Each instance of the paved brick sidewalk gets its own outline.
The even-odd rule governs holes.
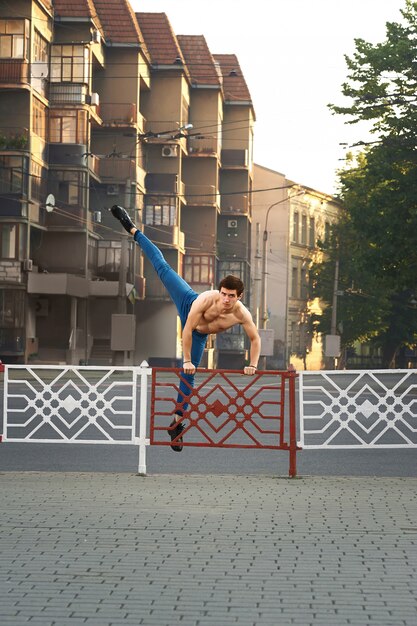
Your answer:
[[[266,476],[150,476],[142,478],[129,474],[12,472],[0,474],[0,558],[0,622],[2,626],[29,624],[67,626],[92,625],[218,626],[345,625],[417,625],[417,478],[305,478],[293,480]]]

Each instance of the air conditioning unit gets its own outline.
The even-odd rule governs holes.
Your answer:
[[[90,96],[90,105],[93,106],[98,106],[99,104],[99,94],[97,93],[92,93]]]
[[[31,259],[25,259],[23,262],[23,271],[30,272],[33,270],[33,260]]]
[[[100,43],[101,39],[101,36],[99,31],[97,30],[93,30],[92,33],[92,37],[91,42],[94,43]]]
[[[237,227],[238,225],[237,220],[230,219],[232,220],[227,220],[227,227],[231,229],[237,229]]]
[[[177,157],[178,155],[178,146],[174,144],[167,144],[162,147],[162,156],[165,157]]]
[[[115,184],[108,184],[107,187],[106,191],[107,195],[111,196],[115,196],[119,195],[119,185]]]

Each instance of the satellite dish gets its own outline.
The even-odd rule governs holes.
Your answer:
[[[46,206],[45,204],[46,209],[48,212],[52,212],[55,207],[55,198],[53,194],[49,194],[46,199]]]
[[[46,79],[48,76],[48,64],[42,61],[34,61],[31,65],[31,74],[32,78],[39,79]]]

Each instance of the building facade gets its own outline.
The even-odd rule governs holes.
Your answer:
[[[213,288],[225,273],[235,273],[250,285],[252,155],[254,114],[251,98],[235,55],[212,55],[202,36],[175,36],[166,14],[134,13],[127,0],[83,0],[73,5],[63,0],[17,0],[11,16],[9,4],[0,6],[0,233],[0,356],[5,362],[126,363],[178,364],[181,354],[181,331],[176,311],[155,274],[135,244],[123,233],[108,210],[114,203],[124,205],[140,228],[160,247],[172,267],[183,276],[197,292]],[[246,355],[245,337],[239,332],[230,332],[207,346],[206,364],[241,368]]]
[[[259,327],[272,331],[272,354],[266,357],[267,366],[273,368],[286,368],[290,362],[298,369],[320,370],[325,366],[324,339],[315,333],[311,323],[312,314],[320,315],[323,306],[318,299],[309,300],[308,274],[311,263],[321,254],[318,245],[318,241],[324,241],[330,232],[330,227],[337,221],[341,206],[332,196],[287,179],[285,175],[255,164],[254,169],[254,203],[252,235],[255,246],[252,262],[254,268],[252,286],[255,304],[255,312],[259,319]],[[265,307],[261,306],[264,295]]]

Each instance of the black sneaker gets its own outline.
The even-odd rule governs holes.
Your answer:
[[[122,206],[114,205],[110,210],[115,218],[119,220],[124,229],[125,229],[129,234],[132,228],[136,228],[135,224],[133,223],[127,212]]]
[[[181,452],[183,449],[181,433],[183,432],[185,428],[184,424],[174,419],[171,423],[168,431],[171,438],[171,442],[175,440],[175,444],[171,446],[172,450],[179,452]]]

